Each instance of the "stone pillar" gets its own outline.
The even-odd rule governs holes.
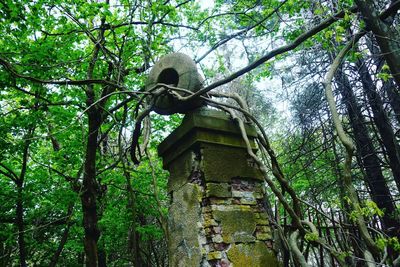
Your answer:
[[[213,266],[249,267],[254,266],[278,266],[276,257],[272,250],[272,240],[271,231],[264,203],[265,194],[263,184],[263,177],[253,161],[248,155],[238,128],[223,112],[201,109],[186,115],[181,125],[159,145],[159,153],[163,160],[164,168],[170,172],[168,187],[171,198],[171,205],[169,209],[168,221],[169,235],[168,239],[169,261],[171,267],[180,266],[184,267]],[[247,131],[254,147],[255,129],[247,126]]]

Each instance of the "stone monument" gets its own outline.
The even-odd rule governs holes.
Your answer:
[[[178,104],[166,95],[156,103],[157,110],[164,114],[170,114],[174,112],[182,112],[186,113],[181,125],[168,136],[159,146],[158,151],[163,160],[163,167],[169,171],[168,189],[171,199],[168,217],[168,235],[169,265],[186,267],[209,266],[241,267],[264,266],[278,266],[276,256],[272,249],[272,236],[265,205],[265,195],[263,177],[256,165],[248,155],[238,127],[224,112],[198,107],[200,102],[194,100],[194,107],[186,104]],[[151,86],[160,81],[193,91],[201,89],[201,80],[193,60],[182,54],[171,54],[158,62],[150,73],[149,84]],[[252,148],[257,149],[254,140],[256,133],[254,127],[247,125],[246,130],[251,142]]]

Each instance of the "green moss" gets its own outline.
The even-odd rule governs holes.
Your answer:
[[[222,235],[224,242],[230,243],[233,242],[250,242],[255,240],[253,234],[255,230],[256,226],[254,215],[254,213],[250,211],[231,210],[223,211],[218,211],[220,210],[212,212],[216,221],[221,221]]]
[[[272,238],[271,234],[269,233],[257,233],[256,236],[257,240],[271,240]]]
[[[168,224],[170,235],[168,241],[168,247],[170,258],[170,266],[200,266],[202,256],[201,247],[199,243],[199,231],[197,224],[201,219],[201,208],[199,200],[202,195],[201,189],[198,185],[189,183],[181,187],[180,189],[173,192],[172,204],[169,210],[168,219]]]
[[[215,182],[230,182],[233,177],[242,177],[250,179],[256,179],[263,180],[263,177],[259,169],[255,168],[249,162],[249,158],[245,149],[241,148],[218,145],[204,144],[202,149],[204,177],[206,181]]]
[[[232,262],[233,266],[266,267],[266,266],[271,267],[279,266],[276,257],[272,251],[262,242],[254,242],[256,243],[242,244],[233,244],[227,253],[229,260]]]
[[[207,183],[206,186],[206,193],[207,197],[216,197],[227,198],[232,196],[228,183]]]
[[[222,257],[222,253],[219,251],[214,251],[209,253],[208,252],[207,258],[208,260],[212,260],[221,259]]]

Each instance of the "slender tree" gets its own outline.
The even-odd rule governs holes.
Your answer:
[[[385,179],[381,171],[380,162],[372,141],[369,135],[369,131],[366,125],[365,120],[360,107],[356,100],[354,93],[346,75],[342,71],[338,71],[336,75],[337,84],[338,88],[342,95],[350,120],[351,128],[352,126],[357,151],[360,155],[361,162],[365,172],[365,180],[371,192],[371,196],[380,209],[384,210],[383,222],[386,229],[393,236],[394,232],[399,228],[399,222],[396,218],[396,208],[395,206]]]

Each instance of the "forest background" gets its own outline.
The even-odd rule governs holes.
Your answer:
[[[209,96],[209,104],[238,112],[245,107],[261,131],[259,161],[266,168],[271,221],[274,228],[278,256],[285,266],[399,266],[400,138],[400,89],[399,1],[364,0],[254,0],[176,1],[170,0],[122,1],[44,1],[0,0],[0,266],[167,266],[168,258],[165,240],[165,220],[169,203],[166,188],[168,173],[163,170],[156,150],[158,145],[181,121],[183,115],[162,116],[152,112],[148,104],[157,94],[143,91],[150,68],[164,55],[173,52],[184,52],[194,59],[206,80],[201,94]],[[179,92],[175,87],[161,86],[165,92]]]

